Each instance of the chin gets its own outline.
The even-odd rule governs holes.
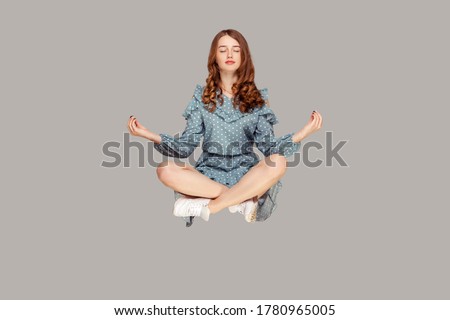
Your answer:
[[[237,71],[238,67],[234,66],[228,66],[223,69],[225,71]]]

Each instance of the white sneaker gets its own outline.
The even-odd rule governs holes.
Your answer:
[[[247,200],[247,201],[242,202],[238,204],[230,206],[228,208],[231,213],[235,213],[238,212],[242,214],[243,214],[245,206],[245,202],[249,201],[251,200]]]
[[[191,198],[181,197],[175,202],[174,207],[173,214],[178,217],[182,217],[197,216],[201,217],[203,220],[208,221],[209,219],[209,209],[207,208],[203,210],[202,209],[207,206],[211,199],[207,198]]]
[[[237,212],[243,214],[247,222],[255,222],[256,220],[256,215],[258,207],[258,201],[253,201],[253,199],[249,199],[239,204],[228,207],[229,211],[233,213]]]

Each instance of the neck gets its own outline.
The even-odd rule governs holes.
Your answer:
[[[237,81],[237,75],[234,73],[232,73],[220,72],[220,84],[225,90],[232,91],[231,89],[233,84]]]

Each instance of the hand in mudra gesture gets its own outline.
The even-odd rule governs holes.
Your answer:
[[[311,115],[307,124],[303,127],[301,131],[303,132],[304,137],[308,136],[322,128],[322,118],[321,114],[317,111],[313,111]]]
[[[140,124],[134,116],[130,116],[130,118],[128,122],[128,129],[131,135],[136,136],[144,137],[149,131],[141,124]]]

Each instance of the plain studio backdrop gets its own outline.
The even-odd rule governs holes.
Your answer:
[[[2,149],[0,245],[1,249],[0,299],[450,299],[449,233],[447,124],[449,112],[449,4],[444,1],[284,1],[214,2],[206,1],[75,1],[4,2],[0,5]],[[193,95],[196,84],[205,84],[208,52],[215,33],[228,28],[239,30],[248,40],[255,67],[257,88],[269,88],[270,104],[280,121],[274,128],[277,136],[302,129],[314,109],[323,115],[323,128],[303,141],[320,143],[324,149],[310,149],[309,159],[325,161],[315,169],[302,163],[303,151],[287,160],[299,162],[288,168],[275,212],[265,223],[247,224],[242,216],[223,210],[206,223],[198,218],[190,229],[172,214],[174,192],[158,181],[154,163],[164,159],[145,138],[129,137],[143,146],[145,165],[140,167],[137,147],[130,148],[129,167],[125,166],[124,134],[128,133],[126,124],[131,114],[153,132],[175,134],[183,131],[186,121],[181,115]],[[334,158],[330,166],[326,166],[326,132],[332,132],[332,147],[346,140],[339,153],[348,165],[343,167]],[[121,164],[109,169],[101,164],[115,160],[104,153],[103,146],[110,141],[121,147],[109,149],[121,155]],[[194,154],[196,160],[201,152],[199,147]]]

